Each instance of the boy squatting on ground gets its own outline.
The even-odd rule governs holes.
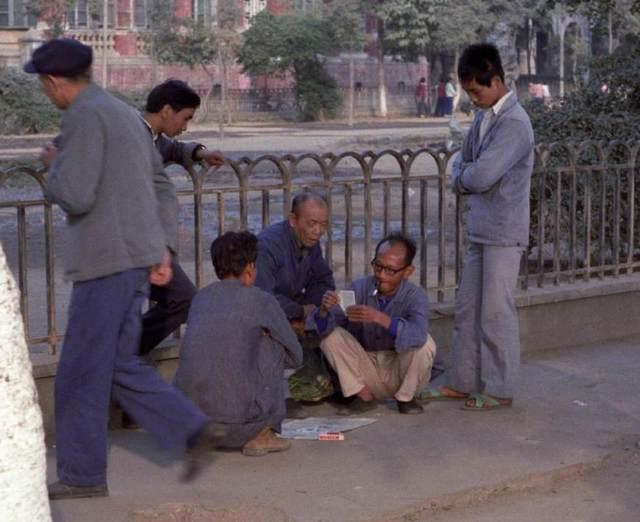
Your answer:
[[[164,173],[160,159],[138,114],[131,108],[91,82],[92,48],[70,39],[56,39],[39,47],[24,68],[27,73],[37,73],[45,94],[59,108],[64,110],[58,150],[52,149],[42,156],[49,171],[45,195],[49,202],[58,204],[67,216],[66,276],[73,281],[67,329],[56,374],[55,401],[58,482],[48,486],[51,499],[107,495],[107,421],[109,404],[112,397],[166,448],[187,449],[185,479],[192,479],[210,459],[208,453],[226,433],[165,380],[138,355],[142,305],[147,295],[149,281],[164,285],[171,279],[170,247],[175,244],[177,202],[173,186]]]
[[[534,136],[528,116],[515,97],[505,86],[503,70],[498,50],[491,44],[476,44],[467,48],[459,59],[458,72],[461,83],[473,103],[480,108],[463,143],[461,154],[454,165],[452,181],[456,192],[467,197],[468,213],[465,226],[468,243],[461,282],[457,293],[455,319],[449,365],[446,373],[447,385],[425,393],[426,400],[464,400],[464,410],[482,411],[511,406],[518,378],[520,359],[520,344],[517,313],[514,297],[521,257],[529,241],[529,196],[534,157]]]
[[[241,448],[244,455],[255,456],[288,449],[291,443],[276,436],[285,415],[285,402],[283,372],[285,368],[294,369],[302,364],[302,348],[283,311],[274,296],[254,286],[256,275],[257,238],[249,232],[226,232],[211,244],[211,258],[219,281],[200,290],[194,299],[189,314],[185,336],[181,346],[180,358],[175,382],[211,419],[227,428],[227,435],[221,442],[222,447]]]
[[[416,252],[416,245],[411,239],[401,233],[391,233],[377,244],[372,262],[373,275],[354,281],[351,288],[355,293],[356,305],[347,307],[345,313],[339,305],[339,296],[333,291],[327,291],[323,296],[320,308],[313,313],[318,332],[322,337],[321,350],[338,375],[344,397],[356,397],[339,414],[362,414],[376,407],[374,400],[395,397],[399,413],[405,414],[423,413],[423,408],[415,399],[416,395],[429,381],[433,361],[436,351],[435,343],[428,333],[429,302],[426,291],[408,281],[414,270],[412,265]]]

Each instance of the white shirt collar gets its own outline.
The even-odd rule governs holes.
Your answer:
[[[489,110],[493,111],[494,115],[497,115],[501,109],[507,99],[512,93],[512,91],[508,91],[505,95],[498,100]]]
[[[152,139],[154,143],[156,142],[159,137],[159,135],[155,133],[152,127],[148,121],[144,118],[142,114],[140,114],[140,116],[142,120],[147,127],[152,136]]]

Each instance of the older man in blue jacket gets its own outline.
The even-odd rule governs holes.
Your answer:
[[[514,297],[521,258],[529,240],[529,204],[530,182],[534,159],[534,136],[528,116],[504,82],[504,74],[498,50],[491,44],[477,44],[467,48],[460,59],[458,73],[463,87],[475,105],[480,108],[465,139],[460,156],[453,169],[453,185],[456,192],[467,197],[468,212],[466,220],[467,251],[456,304],[456,312],[447,385],[427,394],[426,398],[432,400],[464,399],[464,410],[486,411],[511,405],[517,381],[520,359],[520,345],[517,314]]]

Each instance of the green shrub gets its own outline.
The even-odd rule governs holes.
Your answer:
[[[535,101],[526,104],[534,129],[537,143],[548,143],[567,140],[577,141],[592,140],[640,140],[640,39],[630,37],[610,56],[597,58],[592,61],[588,81],[555,105],[547,106]]]
[[[296,97],[296,102],[301,118],[306,121],[313,120],[321,120],[334,117],[342,102],[341,96],[335,81],[326,71],[320,62],[307,62],[304,67],[299,67],[296,71],[296,78],[297,80],[295,89]]]
[[[58,129],[61,112],[54,107],[42,91],[36,75],[27,74],[13,68],[0,68],[0,134],[24,134],[48,132],[54,132]]]

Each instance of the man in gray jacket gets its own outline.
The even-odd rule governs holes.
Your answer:
[[[177,386],[182,390],[215,421],[227,427],[227,435],[221,443],[225,447],[242,449],[243,455],[256,456],[288,449],[291,444],[277,436],[285,415],[284,381],[282,375],[285,368],[296,369],[302,362],[302,349],[283,311],[274,296],[255,287],[257,248],[257,238],[249,232],[228,232],[217,238],[211,245],[211,258],[219,281],[200,290],[194,299],[189,314],[186,332],[181,347],[180,359],[175,381]]]
[[[449,366],[447,370],[447,385],[426,394],[428,400],[464,400],[464,410],[483,411],[510,406],[517,383],[520,359],[520,345],[517,314],[514,297],[521,258],[529,240],[529,195],[534,156],[534,136],[528,116],[504,83],[504,74],[498,50],[491,44],[478,44],[468,47],[460,58],[458,72],[462,85],[473,103],[482,110],[478,112],[464,141],[460,155],[453,168],[453,190],[467,198],[466,234],[468,243],[462,277],[456,299],[456,311]]]
[[[42,158],[49,171],[45,196],[49,202],[58,204],[67,216],[66,275],[73,283],[66,333],[56,374],[55,401],[58,482],[49,486],[50,499],[107,496],[107,420],[111,396],[165,447],[187,449],[185,479],[192,479],[207,459],[208,452],[224,435],[224,430],[213,425],[207,417],[138,355],[142,305],[147,296],[149,281],[160,286],[171,279],[171,250],[175,245],[177,203],[173,186],[164,173],[160,159],[141,120],[134,110],[91,82],[92,49],[70,38],[47,42],[36,50],[24,68],[27,73],[37,73],[45,93],[56,106],[64,111],[57,148],[49,150]]]
[[[186,130],[189,122],[200,105],[200,96],[183,81],[170,79],[154,87],[148,96],[143,119],[152,135],[156,148],[160,153],[165,164],[176,163],[185,168],[191,167],[197,162],[203,161],[214,167],[218,167],[224,164],[224,158],[220,152],[209,150],[200,143],[180,141],[173,138]],[[141,355],[149,352],[177,328],[187,320],[190,304],[196,292],[196,288],[174,258],[172,264],[173,279],[164,286],[152,285],[150,291],[150,300],[154,303],[143,317],[143,327],[140,345]]]

